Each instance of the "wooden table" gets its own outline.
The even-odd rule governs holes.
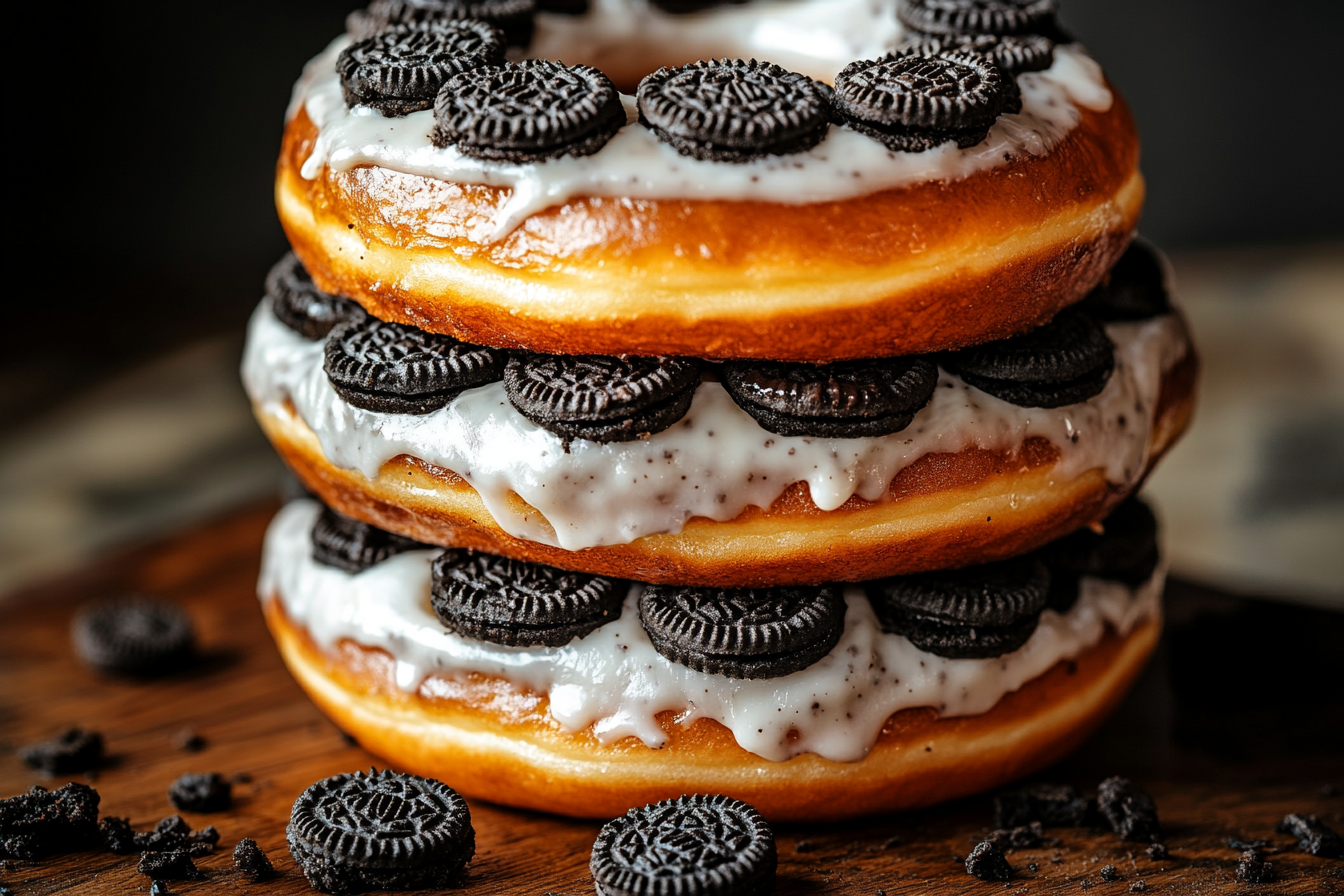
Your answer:
[[[1151,668],[1115,717],[1075,756],[1041,777],[1092,789],[1105,775],[1126,774],[1141,782],[1156,797],[1172,857],[1151,861],[1140,847],[1098,830],[1054,829],[1059,845],[1009,853],[1017,875],[1009,885],[983,883],[965,874],[960,860],[991,824],[990,799],[979,796],[927,811],[829,826],[779,826],[779,894],[1026,893],[1125,893],[1141,879],[1148,893],[1266,892],[1279,894],[1344,893],[1344,863],[1304,855],[1273,827],[1287,812],[1314,812],[1340,831],[1344,823],[1344,615],[1243,600],[1177,583],[1169,589],[1170,628]],[[105,815],[126,815],[140,829],[171,813],[166,788],[180,774],[197,770],[246,775],[230,812],[186,816],[195,828],[214,823],[224,835],[217,852],[199,862],[208,879],[171,885],[179,893],[250,892],[280,895],[311,892],[284,847],[284,828],[294,796],[318,778],[379,763],[350,742],[312,706],[288,676],[265,633],[254,592],[262,531],[275,506],[264,506],[96,564],[5,600],[0,635],[0,796],[12,796],[37,783],[57,786],[20,764],[15,748],[78,724],[104,732],[113,759],[94,779]],[[71,608],[88,598],[130,590],[172,597],[192,611],[206,655],[197,668],[171,679],[139,684],[101,678],[77,664],[67,644]],[[478,846],[464,894],[584,894],[593,892],[586,864],[599,825],[472,803]],[[18,893],[147,893],[149,881],[135,872],[135,857],[85,853],[0,869],[0,883]],[[1224,838],[1273,840],[1279,881],[1256,889],[1235,881],[1238,852]],[[282,873],[272,883],[250,884],[232,870],[231,848],[242,837],[255,837]],[[202,753],[182,752],[171,743],[182,728],[191,726],[208,741]],[[1104,883],[1099,869],[1114,863],[1124,880]]]

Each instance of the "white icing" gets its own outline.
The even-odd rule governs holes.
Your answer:
[[[508,403],[501,382],[466,391],[444,408],[426,415],[386,414],[351,407],[334,392],[323,370],[323,342],[309,342],[280,323],[264,301],[252,316],[242,370],[247,393],[271,413],[284,415],[287,400],[317,436],[328,461],[374,479],[385,462],[405,453],[456,473],[474,487],[497,524],[511,535],[572,550],[599,545],[627,543],[643,535],[678,532],[690,517],[730,520],[750,506],[768,508],[792,482],[807,482],[813,502],[822,510],[834,510],[855,494],[868,501],[882,500],[895,473],[925,454],[973,448],[1013,451],[1028,437],[1044,437],[1061,450],[1055,474],[1065,480],[1099,467],[1111,483],[1132,487],[1144,471],[1162,375],[1184,356],[1188,340],[1177,315],[1106,327],[1116,346],[1115,371],[1103,392],[1086,402],[1057,409],[1025,409],[991,397],[943,371],[933,399],[904,431],[884,437],[852,439],[785,437],[766,432],[715,382],[702,382],[685,419],[643,441],[603,444],[577,440],[565,454],[559,437],[527,421]],[[510,495],[519,495],[536,513],[517,510]]]
[[[1028,644],[1011,654],[991,659],[945,659],[921,651],[904,637],[882,632],[861,589],[847,586],[845,632],[829,655],[805,670],[774,680],[743,681],[696,672],[657,655],[640,624],[635,604],[641,585],[633,586],[620,618],[562,648],[511,648],[463,638],[443,629],[429,603],[431,550],[401,554],[355,576],[312,561],[309,534],[320,505],[299,500],[283,508],[268,530],[259,589],[262,600],[279,599],[287,614],[327,650],[344,639],[386,651],[394,658],[397,686],[415,692],[426,677],[474,673],[496,676],[549,698],[550,714],[567,731],[588,729],[607,744],[632,735],[655,749],[666,741],[655,715],[672,710],[683,725],[703,717],[721,722],[745,750],[777,762],[808,751],[834,761],[858,761],[871,749],[885,720],[896,710],[932,706],[943,716],[978,715],[1060,661],[1076,657],[1100,641],[1108,625],[1123,636],[1142,620],[1159,615],[1163,570],[1134,592],[1119,583],[1083,578],[1078,604],[1065,616],[1046,609]]]
[[[762,158],[745,164],[716,163],[683,157],[637,122],[634,97],[623,96],[629,123],[596,154],[521,165],[470,159],[454,148],[437,149],[429,140],[434,124],[432,110],[389,119],[367,106],[346,107],[334,61],[349,40],[342,36],[308,64],[295,89],[290,115],[303,106],[319,133],[301,174],[312,180],[327,166],[338,171],[365,164],[455,182],[509,187],[512,193],[491,217],[483,217],[471,236],[479,241],[498,241],[535,212],[580,196],[754,200],[797,204],[839,200],[933,180],[956,180],[1024,155],[1042,155],[1053,149],[1080,120],[1080,107],[1105,111],[1113,102],[1100,68],[1078,44],[1057,46],[1051,68],[1018,77],[1024,106],[1020,113],[1000,116],[985,142],[963,150],[951,142],[920,153],[893,152],[858,132],[832,124],[823,142],[807,152]],[[713,56],[760,56],[829,80],[850,60],[879,56],[901,37],[892,0],[814,0],[719,8],[691,16],[672,16],[648,9],[640,0],[603,0],[584,18],[539,15],[537,37],[527,55],[599,63],[619,53],[636,54],[645,46],[683,62]]]

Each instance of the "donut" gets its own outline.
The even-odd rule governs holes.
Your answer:
[[[1097,726],[1141,671],[1161,632],[1164,575],[1155,514],[1135,495],[1193,415],[1200,362],[1162,253],[1134,235],[1144,196],[1136,129],[1125,102],[1095,60],[1055,22],[1055,0],[373,0],[303,72],[285,120],[275,181],[276,209],[293,251],[275,265],[249,323],[241,376],[261,427],[308,494],[282,507],[267,532],[257,596],[282,658],[303,689],[344,731],[396,768],[471,797],[571,816],[605,818],[693,794],[771,821],[832,820],[911,809],[1001,786],[1062,758]]]
[[[351,113],[335,65],[350,43],[342,37],[307,67],[286,125],[275,186],[280,220],[298,257],[325,291],[357,299],[374,315],[481,344],[566,354],[634,354],[814,361],[924,353],[1002,338],[1037,326],[1089,291],[1121,255],[1136,225],[1144,196],[1136,131],[1126,103],[1078,44],[1055,45],[1049,67],[1017,76],[1023,111],[1002,116],[978,146],[902,155],[846,124],[832,122],[811,150],[736,165],[683,156],[639,120],[649,103],[621,94],[628,121],[594,155],[516,166],[472,158],[455,147],[435,151],[431,109],[394,119]],[[598,69],[628,89],[659,66],[721,56],[762,57],[793,65],[822,82],[832,82],[848,62],[889,52],[903,38],[889,2],[759,2],[685,17],[637,10],[636,0],[611,0],[579,18],[539,15],[530,55]]]
[[[722,793],[747,801],[773,821],[830,820],[912,809],[997,787],[1056,762],[1095,728],[1140,672],[1160,633],[1161,568],[1136,587],[1083,577],[1078,606],[1063,615],[1047,609],[1032,642],[999,659],[949,660],[919,651],[904,637],[885,635],[881,659],[919,671],[921,661],[932,665],[906,703],[893,685],[884,699],[898,710],[864,704],[878,694],[850,688],[834,716],[853,710],[862,721],[840,726],[832,715],[811,727],[813,693],[825,689],[823,667],[843,679],[851,645],[867,661],[873,616],[850,588],[846,637],[822,664],[783,679],[744,682],[677,667],[656,655],[631,613],[566,648],[497,648],[444,632],[427,606],[432,550],[400,555],[357,576],[308,559],[306,530],[320,509],[305,500],[285,507],[268,535],[260,592],[267,622],[291,672],[314,701],[365,748],[416,774],[444,779],[465,795],[571,816],[610,818],[639,805],[691,792]],[[578,673],[556,682],[534,666],[565,656],[575,666],[621,652],[605,646],[624,637],[631,661],[659,664],[645,685],[675,668],[683,674],[671,695],[655,691],[658,712],[640,708],[637,696],[616,707],[593,708],[609,696],[591,682],[583,694]],[[940,676],[976,693],[976,701],[952,709],[927,693]],[[806,710],[801,730],[776,722],[777,692]],[[713,710],[689,710],[685,691],[715,688]],[[627,703],[638,718],[621,715]]]

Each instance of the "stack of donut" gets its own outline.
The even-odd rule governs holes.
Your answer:
[[[285,506],[268,532],[259,596],[285,661],[316,703],[374,754],[475,797],[578,816],[604,817],[688,792],[724,793],[751,803],[772,820],[838,818],[921,806],[996,786],[1052,763],[1092,731],[1140,670],[1158,637],[1162,575],[1153,514],[1133,494],[1190,420],[1198,362],[1156,249],[1133,238],[1143,198],[1137,136],[1125,104],[1096,63],[1056,25],[1054,0],[576,0],[374,0],[303,73],[288,116],[276,181],[277,208],[294,251],[275,266],[250,325],[243,375],[263,429],[310,494]]]

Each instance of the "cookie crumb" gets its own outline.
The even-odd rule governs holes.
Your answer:
[[[991,882],[995,881],[1006,882],[1011,878],[1011,868],[1000,850],[992,840],[986,840],[977,845],[965,859],[965,867],[967,873],[983,881]]]
[[[274,876],[275,872],[274,867],[265,853],[252,838],[244,838],[238,842],[233,853],[233,861],[237,870],[254,881],[261,881]]]
[[[1271,882],[1275,879],[1274,864],[1265,861],[1260,853],[1254,850],[1248,850],[1242,854],[1236,869],[1236,877],[1240,882],[1252,884],[1262,884]]]
[[[1100,875],[1103,881],[1114,882],[1124,879],[1116,867],[1110,863],[1101,868]]]

